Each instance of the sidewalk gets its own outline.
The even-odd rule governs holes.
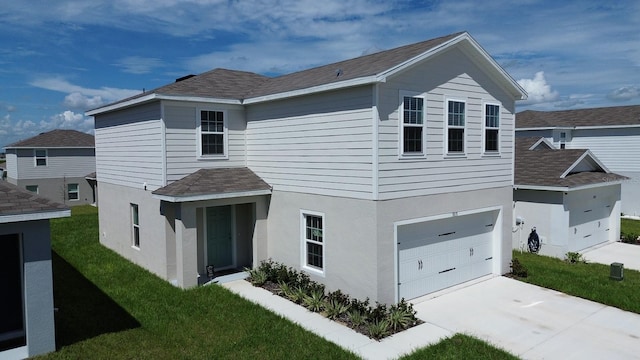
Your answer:
[[[244,298],[262,306],[284,317],[310,331],[352,352],[365,359],[394,359],[410,353],[415,349],[427,346],[438,342],[443,338],[455,335],[452,332],[429,323],[425,323],[386,338],[379,342],[357,332],[345,326],[330,320],[317,313],[311,312],[305,308],[259,287],[255,287],[243,279],[222,284],[226,288]]]

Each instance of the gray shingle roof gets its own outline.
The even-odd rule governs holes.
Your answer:
[[[271,187],[251,170],[245,167],[227,168],[201,169],[183,178],[157,190],[153,191],[154,195],[174,197],[189,197],[202,195],[219,194],[230,194],[264,190],[271,190]]]
[[[516,144],[515,167],[515,177],[514,182],[516,186],[540,186],[573,188],[582,186],[624,180],[628,178],[612,173],[607,173],[603,171],[585,172],[570,174],[561,179],[561,177],[574,163],[588,151],[583,149],[547,149],[543,147],[539,147],[533,150],[528,149],[541,138],[537,137],[516,137]]]
[[[139,94],[116,102],[111,105],[125,102],[151,94],[191,96],[238,100],[293,91],[347,80],[376,75],[403,63],[464,33],[460,32],[445,36],[380,52],[310,69],[272,78],[248,72],[224,69],[216,69]],[[341,76],[336,76],[339,69]]]
[[[5,181],[0,181],[0,216],[13,215],[18,215],[36,213],[58,211],[68,210],[68,207],[18,187]]]
[[[633,105],[631,106],[605,107],[597,108],[554,111],[540,111],[528,110],[520,112],[516,114],[516,128],[560,127],[589,126],[605,126],[628,125],[640,125],[640,105]]]
[[[56,148],[79,147],[95,147],[95,139],[93,135],[74,130],[70,130],[56,129],[12,144],[5,147],[8,148]]]

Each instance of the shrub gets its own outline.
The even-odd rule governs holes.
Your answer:
[[[517,258],[513,258],[510,266],[512,270],[512,275],[518,277],[522,278],[526,278],[528,275],[528,270]]]
[[[621,241],[625,243],[636,244],[640,243],[638,240],[639,236],[638,234],[633,232],[628,232],[630,233],[621,233]]]
[[[411,304],[409,304],[403,299],[399,303],[395,305],[391,305],[388,311],[387,319],[390,327],[395,331],[403,330],[406,329],[415,323],[417,319],[415,316],[417,312],[412,308]]]
[[[324,300],[325,296],[323,291],[320,291],[320,288],[316,288],[311,290],[309,294],[304,296],[303,302],[305,306],[311,311],[318,312],[322,311],[324,304]]]
[[[260,286],[264,285],[268,278],[268,273],[261,268],[259,267],[255,269],[245,269],[248,273],[249,274],[248,281],[255,286]]]
[[[387,320],[375,320],[370,322],[365,326],[371,338],[378,340],[388,335],[389,333],[389,324]]]
[[[344,314],[346,314],[349,309],[348,304],[341,301],[339,299],[327,297],[327,302],[326,300],[324,306],[326,317],[332,320],[338,319],[340,317]]]
[[[572,264],[577,263],[586,263],[586,260],[583,256],[583,255],[577,252],[567,252],[565,255],[565,261]]]
[[[367,318],[365,316],[361,311],[353,309],[351,309],[348,313],[348,318],[351,323],[354,327],[358,327],[362,325],[366,322]]]

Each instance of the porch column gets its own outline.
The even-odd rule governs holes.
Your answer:
[[[197,256],[197,228],[196,209],[184,203],[180,203],[176,210],[175,228],[176,234],[176,271],[178,286],[185,288],[194,287],[198,285]]]
[[[268,259],[268,231],[267,227],[268,205],[267,196],[258,196],[255,205],[255,229],[252,240],[253,258],[253,263],[252,265],[254,268],[258,266],[262,260]]]

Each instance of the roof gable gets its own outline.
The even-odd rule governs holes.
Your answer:
[[[558,149],[539,146],[541,138],[531,137],[516,137],[516,144],[515,169],[514,182],[516,188],[530,187],[539,188],[561,188],[568,189],[622,181],[625,177],[610,172],[589,150],[579,149]]]
[[[179,81],[133,97],[89,111],[87,115],[94,115],[143,102],[161,99],[165,96],[177,96],[232,100],[241,103],[247,104],[360,85],[384,82],[386,78],[406,69],[452,46],[458,46],[477,63],[481,63],[483,69],[487,70],[515,99],[526,98],[526,93],[478,44],[467,32],[460,32],[429,40],[305,70],[272,78],[252,73],[222,69],[217,69]]]
[[[74,130],[57,129],[48,132],[42,133],[36,136],[23,140],[17,142],[10,145],[6,146],[7,149],[12,148],[95,148],[95,139],[93,135]]]
[[[516,129],[545,128],[568,127],[600,127],[623,126],[640,126],[640,105],[633,105],[631,106],[603,107],[598,108],[550,111],[542,111],[526,110],[516,114]]]

